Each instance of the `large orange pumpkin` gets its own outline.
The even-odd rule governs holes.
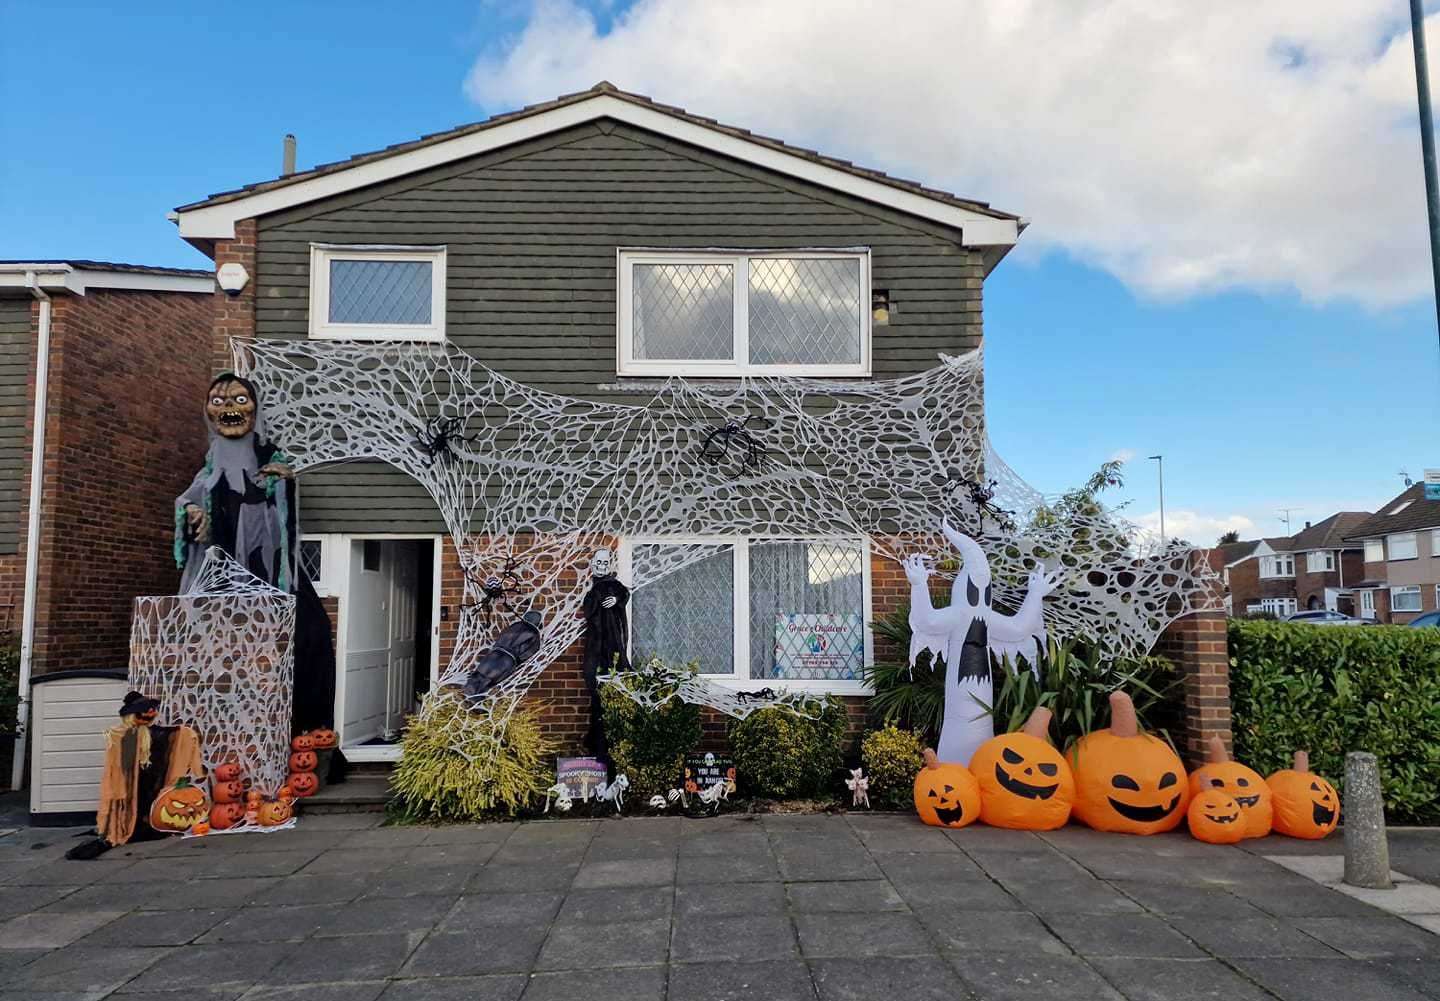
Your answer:
[[[238,803],[244,798],[246,790],[243,781],[238,780],[212,782],[212,795],[216,803]]]
[[[921,820],[929,825],[960,828],[974,822],[979,817],[981,805],[979,787],[973,775],[963,764],[939,762],[933,749],[924,749],[925,764],[917,775],[914,784],[914,804]]]
[[[1190,776],[1190,788],[1192,796],[1198,795],[1202,790],[1215,789],[1223,792],[1235,800],[1244,813],[1244,838],[1264,837],[1270,833],[1273,815],[1272,792],[1263,777],[1247,766],[1231,760],[1219,737],[1211,737],[1208,744],[1207,763]]]
[[[1118,691],[1110,693],[1111,727],[1082,736],[1070,751],[1070,759],[1077,787],[1073,816],[1096,830],[1145,835],[1173,830],[1184,819],[1189,796],[1186,772],[1178,756],[1164,740],[1140,732],[1130,696]]]
[[[1245,837],[1245,815],[1243,809],[1234,798],[1219,788],[1206,788],[1195,794],[1187,810],[1188,825],[1192,836],[1201,841],[1216,844],[1236,844]]]
[[[158,832],[181,833],[191,830],[195,824],[205,822],[209,817],[210,801],[203,788],[189,776],[180,776],[174,784],[161,790],[152,803],[148,818],[151,828]]]
[[[1021,730],[991,738],[978,748],[971,760],[969,768],[979,786],[981,802],[981,819],[988,825],[1018,830],[1052,830],[1064,826],[1069,819],[1075,792],[1074,778],[1069,765],[1047,738],[1051,712],[1043,707],[1035,709]]]
[[[1340,815],[1340,799],[1332,783],[1309,771],[1307,751],[1295,751],[1293,768],[1276,772],[1266,780],[1273,796],[1273,829],[1278,833],[1293,837],[1316,840],[1326,837],[1337,827]]]
[[[232,827],[241,822],[245,816],[245,808],[242,803],[232,803],[214,804],[211,808],[209,821],[211,826],[214,830],[224,830]]]

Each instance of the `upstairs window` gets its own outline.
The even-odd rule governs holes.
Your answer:
[[[1387,537],[1389,559],[1393,561],[1414,559],[1418,557],[1416,533],[1410,532],[1391,535]]]
[[[1333,551],[1312,551],[1307,554],[1307,571],[1313,573],[1335,571],[1335,555]]]
[[[1293,555],[1288,553],[1280,553],[1269,556],[1260,557],[1260,578],[1292,577],[1295,575],[1294,560]]]
[[[618,373],[624,375],[733,376],[771,374],[827,376],[861,376],[870,375],[870,264],[868,251],[717,252],[713,251],[620,251],[618,269]]]
[[[311,338],[443,342],[445,325],[446,253],[445,247],[394,247],[311,245],[309,330]]]
[[[1369,539],[1364,541],[1364,561],[1367,563],[1379,563],[1385,561],[1385,553],[1383,540],[1379,539]]]

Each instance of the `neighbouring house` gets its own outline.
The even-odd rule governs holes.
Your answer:
[[[173,498],[187,485],[204,453],[203,395],[207,384],[215,281],[211,272],[80,260],[0,261],[0,630],[22,640],[20,678],[52,676],[64,672],[126,669],[131,603],[136,594],[173,592],[177,577],[170,549]],[[20,768],[3,772],[3,781],[19,783]],[[23,764],[26,745],[22,738],[18,763]]]
[[[1440,608],[1440,500],[1426,499],[1424,483],[1415,483],[1349,531],[1348,540],[1363,548],[1363,578],[1354,585],[1359,616],[1383,623],[1405,623],[1422,613]]]
[[[1221,567],[1227,613],[1236,616],[1267,614],[1281,619],[1300,610],[1327,609],[1347,614],[1356,614],[1353,589],[1365,574],[1361,546],[1347,539],[1350,532],[1371,516],[1366,512],[1339,512],[1317,523],[1306,522],[1304,529],[1293,536],[1244,541],[1219,546],[1211,551],[1212,561]]]
[[[209,197],[176,209],[179,235],[213,259],[238,293],[216,302],[210,360],[217,370],[231,365],[230,338],[449,342],[506,376],[555,393],[627,403],[643,402],[668,374],[724,380],[769,373],[888,379],[932,368],[939,353],[961,354],[982,344],[982,286],[1025,229],[1018,215],[688,113],[602,83],[591,89],[474,124]],[[463,587],[458,559],[434,501],[418,484],[384,463],[348,463],[301,474],[305,566],[335,611],[337,648],[337,729],[352,760],[393,761],[403,718],[434,683],[454,644]],[[694,659],[725,684],[750,691],[773,684],[770,643],[751,643],[752,622],[773,624],[777,589],[752,589],[745,539],[725,539],[734,549],[654,588],[690,588],[673,596],[679,607],[723,609],[694,650],[633,620],[633,649],[663,648],[674,661]],[[775,572],[796,575],[785,587],[807,589],[807,564],[824,559],[824,611],[861,615],[866,623],[908,600],[908,587],[900,567],[872,555],[867,537],[839,545],[830,539]],[[533,690],[548,704],[547,728],[573,750],[583,733],[588,705],[576,649],[548,669]],[[1228,703],[1215,687],[1224,681],[1223,624],[1189,628],[1174,649],[1207,662],[1194,716],[1228,738]],[[752,290],[821,325],[803,360],[766,364],[772,327],[751,321],[745,303]],[[797,685],[849,697],[857,710],[866,691],[856,662],[841,679]],[[667,307],[682,317],[723,316],[721,337],[661,321]],[[788,276],[783,295],[769,286],[779,261]],[[621,539],[620,565],[634,548],[657,540]],[[866,628],[866,657],[904,653],[874,650]],[[819,301],[851,303],[837,314]]]
[[[1221,572],[1227,595],[1227,612],[1238,617],[1261,614],[1282,618],[1298,610],[1294,557],[1290,550],[1291,537],[1277,537],[1232,544],[1226,548],[1233,555]]]

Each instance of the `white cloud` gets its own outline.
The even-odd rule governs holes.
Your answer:
[[[1244,514],[1222,514],[1218,515],[1184,509],[1165,511],[1165,531],[1168,538],[1183,538],[1199,546],[1206,547],[1213,545],[1222,534],[1229,531],[1238,531],[1242,539],[1258,538],[1262,534],[1252,519]],[[1132,520],[1148,533],[1158,535],[1160,530],[1160,516],[1158,510],[1132,516]],[[1282,533],[1270,531],[1269,535],[1277,535]]]
[[[1296,290],[1310,300],[1351,299],[1375,305],[1405,301],[1428,291],[1429,269],[1412,66],[1403,6],[1381,0],[1155,0],[1141,5],[1131,0],[912,0],[882,8],[867,0],[833,0],[823,5],[762,0],[640,0],[601,34],[592,16],[567,0],[540,0],[521,32],[477,60],[465,84],[468,95],[492,111],[588,87],[600,79],[727,121],[927,181],[1034,219],[1021,252],[1059,249],[1106,269],[1143,295],[1180,296],[1232,288]],[[1440,38],[1440,14],[1429,19],[1431,38]]]
[[[1108,461],[1116,461],[1128,464],[1136,457],[1136,451],[1131,448],[1120,448],[1110,455]]]

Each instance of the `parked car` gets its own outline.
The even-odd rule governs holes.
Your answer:
[[[1407,624],[1411,627],[1427,628],[1440,628],[1440,610],[1424,613],[1411,621]]]
[[[1285,622],[1300,622],[1321,625],[1364,625],[1367,621],[1330,610],[1308,610],[1294,613],[1286,617]]]

